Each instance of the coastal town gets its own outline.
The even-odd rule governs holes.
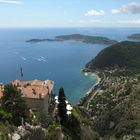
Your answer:
[[[126,126],[129,127],[127,123],[129,122],[131,117],[137,121],[136,116],[139,117],[135,113],[137,112],[138,114],[139,110],[138,108],[139,104],[139,100],[140,80],[140,73],[135,73],[135,74],[128,70],[128,71],[124,69],[120,70],[121,69],[115,69],[113,70],[109,70],[95,71],[96,75],[98,73],[99,78],[100,80],[98,84],[91,88],[87,95],[83,98],[79,104],[79,107],[83,107],[83,105],[85,110],[86,108],[86,113],[89,119],[87,120],[89,120],[88,124],[90,125],[91,129],[95,129],[96,131],[100,132],[100,134],[104,135],[108,134],[111,130],[115,128],[117,135],[121,135],[118,133],[123,133],[123,130],[121,130],[117,123],[120,121],[121,128]],[[135,130],[136,135],[139,135],[139,131]],[[121,119],[126,122],[125,124],[122,124],[124,123],[119,120]],[[130,134],[129,133],[130,138],[135,136]],[[124,138],[128,136],[124,135]],[[127,121],[124,119],[128,119]],[[133,104],[132,106],[130,105]],[[118,128],[115,127],[117,126]]]

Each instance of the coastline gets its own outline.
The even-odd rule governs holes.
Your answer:
[[[94,76],[97,81],[97,82],[93,85],[92,86],[86,93],[86,95],[90,94],[101,81],[101,79],[97,73],[98,72],[87,72],[92,74],[91,75],[93,78]]]
[[[91,99],[97,94],[97,90],[98,91],[100,86],[103,81],[103,78],[100,77],[98,73],[100,72],[95,71],[93,72],[89,71],[87,72],[86,69],[81,70],[84,72],[90,73],[91,73],[92,78],[93,77],[96,77],[97,82],[87,91],[84,97],[82,97],[78,104],[80,106],[84,106],[88,107],[88,103],[89,104]]]

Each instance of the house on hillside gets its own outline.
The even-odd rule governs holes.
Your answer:
[[[48,110],[49,105],[53,99],[54,89],[54,81],[50,80],[40,81],[41,80],[24,81],[19,80],[15,80],[11,82],[13,83],[12,84],[16,86],[17,88],[21,90],[22,96],[22,97],[25,101],[29,109],[36,110],[41,109],[45,109],[47,112]],[[2,88],[0,88],[0,96],[2,96]]]

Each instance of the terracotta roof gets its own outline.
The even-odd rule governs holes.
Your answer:
[[[39,80],[25,81],[16,80],[12,82],[12,84],[17,86],[21,91],[23,95],[23,97],[32,98],[43,98],[49,94],[52,94],[53,92],[54,82],[51,80],[41,81]]]
[[[42,81],[38,80],[26,81],[25,81],[16,80],[12,81],[12,84],[16,86],[17,86],[18,89],[20,89],[23,95],[22,95],[23,97],[32,98],[45,98],[43,97],[50,95],[48,94],[53,94],[54,82],[55,81],[50,80]],[[3,95],[1,86],[0,85],[0,99]]]

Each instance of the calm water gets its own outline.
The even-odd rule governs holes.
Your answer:
[[[77,103],[81,97],[83,97],[92,85],[96,83],[96,78],[89,76],[84,76],[81,72],[81,68],[83,68],[87,62],[94,58],[103,48],[108,47],[105,45],[96,45],[86,44],[78,42],[51,42],[29,43],[24,42],[29,39],[36,38],[53,38],[57,35],[77,33],[91,35],[99,35],[111,38],[111,39],[115,39],[119,41],[123,40],[127,40],[127,36],[133,33],[140,33],[140,29],[136,28],[115,28],[117,29],[109,28],[68,28],[70,29],[64,28],[53,28],[49,29],[0,29],[0,82],[8,83],[12,80],[21,78],[20,77],[19,67],[22,66],[24,75],[24,80],[38,79],[43,80],[47,79],[51,79],[55,81],[55,91],[56,95],[60,86],[64,87],[66,95],[72,103]]]

